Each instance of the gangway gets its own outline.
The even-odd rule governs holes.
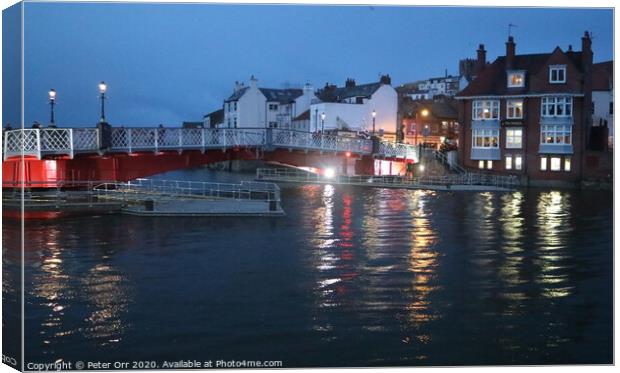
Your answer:
[[[133,181],[105,183],[95,186],[94,190],[99,200],[112,200],[121,202],[123,213],[134,215],[157,216],[198,216],[283,215],[280,196],[280,189],[276,184],[250,181],[243,181],[238,184],[192,181],[149,179],[140,178]]]
[[[260,181],[266,181],[290,183],[304,183],[349,185],[369,187],[409,189],[419,189],[451,191],[510,191],[516,189],[519,185],[517,177],[511,176],[491,175],[470,173],[458,174],[452,174],[441,176],[368,176],[330,175],[314,173],[292,168],[259,168],[255,178]]]

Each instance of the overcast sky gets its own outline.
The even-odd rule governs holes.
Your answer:
[[[99,4],[27,3],[25,7],[25,121],[27,126],[36,120],[46,124],[49,120],[48,89],[55,88],[58,93],[56,119],[60,126],[93,126],[99,118],[98,81],[105,80],[109,87],[106,109],[107,119],[114,125],[178,125],[184,120],[201,120],[203,114],[220,108],[223,100],[230,95],[235,81],[247,81],[252,73],[258,78],[260,86],[275,88],[309,82],[318,88],[328,82],[340,85],[350,76],[360,83],[377,81],[379,74],[390,73],[394,85],[443,74],[458,74],[458,59],[474,57],[478,44],[485,43],[490,61],[504,53],[509,23],[518,25],[513,30],[518,54],[551,52],[555,47],[581,49],[581,37],[586,29],[593,32],[594,62],[612,59],[612,10],[505,8],[372,7],[175,4]],[[4,122],[19,123],[19,111],[7,109],[5,100]]]

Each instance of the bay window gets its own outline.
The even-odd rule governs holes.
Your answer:
[[[572,117],[572,97],[543,97],[541,101],[541,116],[546,117]]]
[[[499,100],[474,100],[473,103],[473,111],[472,116],[474,120],[495,120],[499,119]]]
[[[541,144],[571,145],[572,139],[572,125],[541,125]]]
[[[495,129],[473,129],[472,140],[472,148],[499,148],[499,130]]]

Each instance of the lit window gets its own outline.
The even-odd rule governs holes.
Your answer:
[[[516,155],[518,156],[515,156],[515,161],[514,166],[515,170],[521,170],[522,168],[522,157],[520,155]]]
[[[565,83],[566,81],[566,66],[564,65],[553,65],[549,67],[549,82],[552,83]]]
[[[524,87],[525,83],[525,72],[521,71],[517,71],[519,72],[509,72],[508,75],[508,87]]]
[[[522,148],[522,137],[523,133],[522,129],[518,128],[520,129],[506,129],[506,148],[518,149]]]
[[[541,116],[546,117],[572,117],[572,97],[543,97],[541,101]]]
[[[505,157],[505,167],[507,170],[511,170],[512,168],[512,156],[509,155]]]
[[[484,166],[485,164],[483,160],[479,160],[479,161],[478,165],[479,169],[484,169]]]
[[[560,145],[564,145],[571,144],[572,140],[572,125],[541,125],[541,144]]]
[[[507,116],[506,114],[507,119],[522,119],[523,117],[523,100],[508,100],[507,103]]]
[[[564,161],[564,171],[569,172],[571,171],[571,159],[567,157]]]
[[[499,148],[499,130],[495,129],[472,129],[472,148]]]
[[[475,100],[473,103],[473,119],[478,120],[488,120],[499,119],[499,101],[495,100]]]
[[[489,160],[487,160],[487,169],[492,169],[493,165],[493,161]]]
[[[541,157],[540,160],[540,170],[542,171],[546,171],[547,169],[547,157]]]
[[[561,158],[557,157],[551,157],[550,160],[550,170],[553,171],[560,171],[561,169]]]

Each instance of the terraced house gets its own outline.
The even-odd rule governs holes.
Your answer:
[[[514,38],[510,36],[506,44],[506,55],[498,57],[493,63],[487,64],[485,46],[480,44],[476,66],[476,78],[463,90],[457,94],[461,130],[459,134],[459,160],[467,168],[520,176],[523,183],[533,185],[573,183],[583,180],[584,156],[592,120],[592,73],[593,55],[590,36],[587,31],[582,38],[582,51],[574,51],[570,45],[565,52],[558,46],[550,53],[517,55]]]

